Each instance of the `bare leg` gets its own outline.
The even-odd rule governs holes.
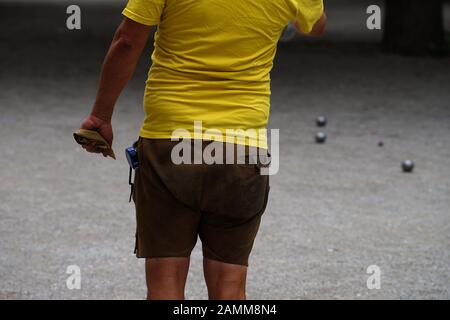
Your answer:
[[[155,259],[146,259],[146,276],[148,292],[147,297],[148,300],[185,300],[185,286],[189,268],[190,258],[157,258]]]
[[[204,258],[204,274],[210,300],[246,300],[246,287],[247,267],[238,265],[228,264]]]

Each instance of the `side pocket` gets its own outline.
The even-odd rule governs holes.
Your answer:
[[[139,220],[138,213],[138,198],[137,194],[139,193],[140,173],[140,169],[142,162],[142,138],[139,138],[133,145],[134,148],[136,148],[138,155],[139,167],[134,170],[134,188],[132,197],[135,204],[136,227],[135,238],[135,243],[134,254],[138,256],[139,256],[139,243],[138,222],[138,218]]]

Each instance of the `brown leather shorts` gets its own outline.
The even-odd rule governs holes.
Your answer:
[[[251,164],[174,164],[171,157],[173,147],[179,143],[168,140],[160,140],[140,138],[137,146],[140,165],[135,174],[133,199],[136,207],[137,225],[135,254],[140,258],[189,257],[199,236],[202,242],[204,257],[227,263],[247,266],[249,257],[258,231],[261,219],[267,205],[269,190],[269,177],[260,174],[261,163]],[[202,150],[209,145],[211,141],[202,141]]]

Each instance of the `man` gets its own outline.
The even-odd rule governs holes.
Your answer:
[[[146,87],[144,102],[146,117],[141,128],[138,149],[140,165],[136,172],[134,198],[137,218],[136,253],[138,258],[146,258],[148,299],[184,299],[184,289],[189,267],[189,258],[199,236],[202,242],[204,257],[204,274],[210,299],[246,299],[245,291],[248,260],[267,201],[269,186],[268,177],[260,175],[259,164],[175,164],[173,160],[174,132],[182,128],[196,144],[201,140],[201,153],[207,149],[212,141],[234,146],[245,145],[248,156],[250,148],[267,150],[267,140],[263,133],[242,138],[235,132],[253,130],[264,133],[269,117],[270,97],[270,75],[278,41],[285,26],[293,20],[301,33],[315,35],[323,34],[326,21],[322,0],[130,0],[123,13],[125,18],[116,33],[103,65],[97,96],[91,114],[82,124],[82,128],[98,131],[111,145],[113,138],[111,119],[116,101],[132,75],[153,26],[158,26],[154,44],[153,61]],[[195,123],[200,121],[204,130],[214,129],[218,133],[207,138],[195,136]],[[231,140],[217,139],[231,128]],[[89,152],[102,153],[92,145],[83,147]]]

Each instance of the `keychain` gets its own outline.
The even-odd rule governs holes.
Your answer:
[[[137,150],[135,146],[128,148],[125,151],[126,157],[129,164],[129,184],[131,189],[130,193],[129,202],[131,202],[134,191],[134,185],[132,177],[133,175],[133,170],[137,169],[139,166],[139,162]]]

